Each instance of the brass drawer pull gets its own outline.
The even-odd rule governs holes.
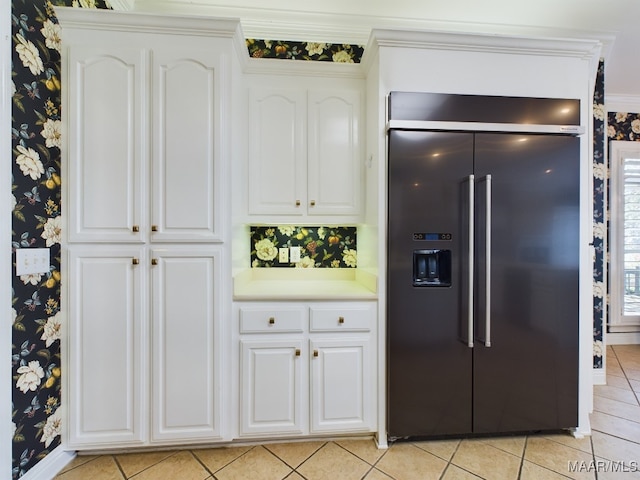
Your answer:
[[[139,226],[137,225],[133,225],[132,227],[132,231],[135,232],[139,232]]]
[[[300,349],[295,349],[295,356],[299,357],[301,354],[301,353]]]
[[[344,324],[345,319],[343,318],[345,317],[341,316],[338,319],[338,323],[340,324]]]
[[[151,227],[151,231],[153,232],[157,232],[158,231],[158,227],[156,225],[152,225]]]
[[[270,317],[269,320],[269,324],[271,325],[275,324],[275,317]]]
[[[151,261],[151,265],[155,265],[154,266],[158,264],[158,260],[156,258],[152,258]]]
[[[133,258],[132,260],[132,264],[134,265],[138,265],[139,263],[139,259],[137,258]]]
[[[313,355],[314,357],[318,357],[319,353],[318,354],[318,350],[314,350]]]

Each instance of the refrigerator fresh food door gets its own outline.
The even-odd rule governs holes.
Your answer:
[[[579,138],[567,136],[507,134],[476,134],[475,146],[476,208],[476,287],[473,412],[474,433],[514,432],[568,428],[577,426],[578,383],[579,173]]]
[[[472,350],[463,339],[466,335],[469,305],[468,257],[469,241],[469,178],[473,171],[473,134],[463,133],[411,131],[393,131],[389,132],[388,241],[388,428],[390,437],[450,435],[470,432],[472,427]]]

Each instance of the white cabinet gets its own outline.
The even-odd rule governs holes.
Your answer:
[[[376,383],[374,374],[376,362],[375,346],[375,302],[285,303],[239,304],[240,416],[240,436],[299,436],[308,434],[369,432],[375,429]]]
[[[148,374],[146,370],[148,349],[147,339],[148,327],[146,312],[146,279],[139,262],[145,262],[145,249],[134,246],[105,248],[81,247],[74,248],[68,255],[69,299],[67,308],[69,316],[66,377],[72,380],[67,382],[68,446],[73,447],[90,444],[95,445],[139,445],[146,438],[146,414]]]
[[[175,248],[152,248],[150,263],[151,278],[152,388],[151,403],[152,418],[151,441],[194,439],[210,440],[220,437],[221,393],[220,367],[222,363],[220,330],[222,297],[221,293],[222,251],[216,247]]]
[[[153,125],[152,150],[151,237],[153,241],[221,241],[222,205],[221,191],[222,173],[217,160],[221,156],[220,140],[223,120],[220,109],[222,102],[221,88],[222,80],[221,75],[223,56],[214,48],[205,48],[195,39],[192,45],[181,48],[154,48],[153,53],[152,77],[153,101],[151,106]]]
[[[133,46],[101,45],[81,42],[70,46],[63,55],[67,67],[62,79],[69,78],[62,93],[67,98],[65,114],[69,134],[62,139],[66,140],[67,166],[69,214],[67,239],[72,242],[141,242],[143,233],[139,227],[148,222],[143,208],[146,195],[147,151],[145,120],[148,53],[142,48]]]
[[[361,149],[361,94],[358,89],[330,88],[325,90],[289,88],[250,88],[249,113],[249,214],[256,215],[293,216],[291,217],[346,216],[356,220],[361,211],[361,187],[364,168]]]
[[[159,249],[132,246],[128,247],[79,246],[70,250],[68,263],[70,267],[69,348],[69,445],[78,448],[136,445],[198,439],[211,440],[220,437],[221,388],[220,384],[221,346],[220,331],[221,301],[217,293],[221,282],[222,256],[220,247],[170,247]]]
[[[222,241],[221,168],[222,97],[221,88],[227,58],[213,40],[155,37],[156,42],[145,41],[137,34],[124,35],[117,41],[89,38],[66,49],[66,74],[69,79],[65,89],[68,107],[69,197],[69,242],[142,242],[148,238],[157,242],[201,242]]]
[[[310,349],[312,353],[311,372],[311,431],[315,433],[370,429],[373,412],[370,398],[366,398],[372,391],[374,367],[371,363],[371,344],[368,337],[357,337],[348,339],[326,338],[310,339]]]
[[[227,260],[230,253],[222,204],[229,192],[224,177],[228,173],[231,114],[232,78],[240,69],[236,46],[243,45],[237,20],[137,14],[60,7],[55,10],[63,30],[63,119],[65,126],[62,169],[69,174],[63,185],[64,219],[64,298],[67,304],[69,342],[64,342],[67,367],[69,427],[68,444],[77,450],[221,441],[225,436],[222,406],[225,396],[223,363],[223,318],[232,304],[223,278],[229,271]]]
[[[302,416],[302,374],[307,355],[302,355],[303,346],[301,337],[292,339],[241,341],[241,412],[240,435],[281,434],[304,434],[304,428]]]

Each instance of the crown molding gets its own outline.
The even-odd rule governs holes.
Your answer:
[[[55,10],[56,16],[63,28],[69,26],[90,30],[105,30],[142,33],[149,32],[182,35],[193,35],[230,38],[236,37],[244,43],[244,37],[241,30],[239,18],[216,18],[193,15],[195,16],[154,14],[131,11],[126,12],[100,9],[90,9],[56,6]]]
[[[640,113],[640,95],[627,95],[605,94],[605,106],[607,112],[617,112],[636,113]]]
[[[531,37],[519,35],[504,35],[480,33],[445,32],[414,30],[377,29],[372,31],[372,41],[380,47],[400,47],[445,50],[454,50],[474,52],[488,52],[563,57],[576,57],[589,60],[594,57],[599,58],[602,46],[601,41],[588,39]]]

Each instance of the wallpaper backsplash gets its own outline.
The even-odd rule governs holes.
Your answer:
[[[355,268],[357,264],[357,228],[348,226],[302,226],[283,225],[279,226],[250,226],[251,253],[251,266],[255,268],[264,267],[307,268]],[[295,263],[290,261],[291,247],[300,247],[300,261]],[[282,248],[287,248],[288,260],[281,263],[279,253]]]

